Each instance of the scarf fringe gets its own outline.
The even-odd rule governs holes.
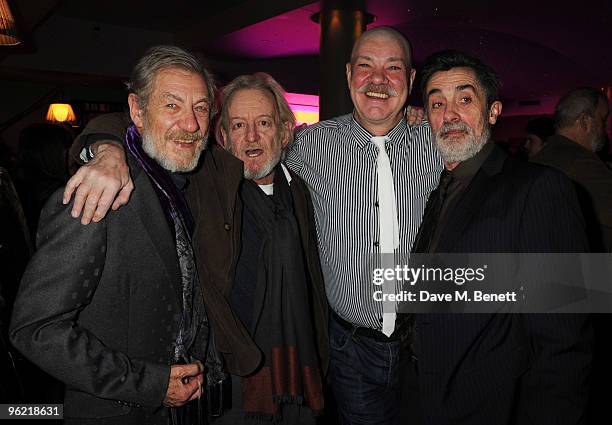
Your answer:
[[[283,395],[274,395],[273,398],[273,402],[276,404],[290,404],[303,405],[304,401],[304,397],[300,395],[295,396],[297,395],[281,394]]]
[[[305,404],[305,398],[302,396],[297,396],[286,394],[282,395],[277,395],[273,396],[273,403],[280,405],[279,412],[272,414],[268,414],[260,412],[245,412],[244,415],[245,419],[250,421],[267,422],[274,424],[278,423],[282,421],[282,405],[286,405],[288,404],[301,406],[310,409],[315,417],[319,417],[323,414],[323,410],[314,410],[309,406]]]
[[[273,414],[267,414],[259,412],[248,412],[244,413],[244,417],[245,421],[250,422],[269,422],[272,424],[279,424],[282,420],[282,416],[280,412]]]

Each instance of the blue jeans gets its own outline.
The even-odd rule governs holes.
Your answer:
[[[355,328],[347,329],[340,324],[332,313],[329,320],[330,358],[329,380],[337,403],[340,425],[389,425],[394,424],[399,406],[400,384],[400,346],[398,341],[386,342],[378,341],[368,337],[355,334]]]

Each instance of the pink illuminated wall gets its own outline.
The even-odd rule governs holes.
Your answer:
[[[293,93],[286,93],[286,99],[296,118],[297,124],[298,125],[305,123],[309,125],[319,121],[319,96],[315,95],[309,95]]]

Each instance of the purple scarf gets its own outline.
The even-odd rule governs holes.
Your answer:
[[[164,169],[144,152],[141,137],[134,125],[128,128],[126,135],[126,143],[129,151],[146,173],[151,181],[160,201],[163,210],[169,223],[174,226],[177,253],[181,272],[182,294],[182,310],[180,326],[174,345],[172,363],[191,363],[196,360],[204,360],[208,334],[208,324],[196,268],[193,248],[191,242],[191,236],[194,226],[193,219],[184,199],[179,193],[167,170]],[[196,339],[200,342],[195,344]]]

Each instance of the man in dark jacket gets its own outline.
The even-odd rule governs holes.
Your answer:
[[[444,51],[433,55],[424,62],[422,92],[434,138],[445,165],[438,188],[430,195],[413,249],[415,253],[564,253],[586,252],[588,248],[583,221],[572,186],[567,178],[554,170],[510,158],[490,140],[491,129],[503,109],[497,95],[498,81],[494,71],[477,59],[456,51]],[[469,425],[580,424],[585,422],[591,352],[591,331],[586,315],[532,314],[417,314],[415,318],[414,360],[406,379],[407,387],[416,390],[406,394],[405,416],[414,419],[405,423],[436,425]]]
[[[134,124],[124,133],[128,152],[126,157],[133,175],[134,187],[130,206],[90,226],[84,226],[70,217],[60,190],[51,196],[41,215],[36,252],[26,269],[15,304],[10,329],[11,341],[25,356],[66,385],[64,416],[67,424],[167,424],[191,424],[194,416],[200,416],[199,404],[181,407],[202,395],[203,363],[207,357],[208,325],[192,242],[193,218],[182,192],[186,181],[183,173],[191,171],[197,164],[208,133],[210,105],[214,103],[211,77],[196,57],[176,47],[159,46],[149,50],[138,62],[130,77],[128,103]],[[171,99],[174,105],[171,109],[166,106]]]

